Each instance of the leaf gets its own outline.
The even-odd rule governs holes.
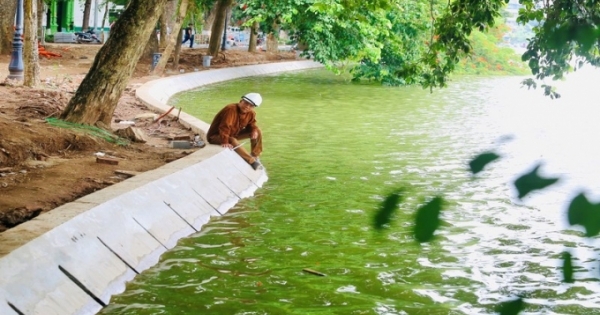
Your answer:
[[[532,171],[519,177],[514,183],[515,186],[518,191],[518,198],[521,199],[534,190],[538,190],[543,189],[557,182],[560,178],[544,178],[539,176],[537,173],[542,164],[538,164]]]
[[[402,201],[403,196],[402,195],[402,189],[387,196],[386,198],[382,203],[378,211],[374,217],[374,225],[375,229],[379,230],[383,229],[384,225],[388,224],[391,220],[391,218],[394,213],[398,208],[398,204]]]
[[[418,242],[426,242],[430,241],[433,237],[436,230],[440,225],[440,221],[439,217],[442,209],[443,201],[442,197],[435,197],[430,201],[426,204],[417,209],[415,223],[414,236]]]
[[[587,212],[591,211],[592,204],[588,200],[583,193],[578,194],[571,202],[568,208],[568,220],[569,224],[573,225],[582,224],[584,223],[587,216]]]
[[[563,259],[563,282],[568,283],[573,283],[574,281],[573,274],[572,255],[568,252],[564,252],[562,253]]]
[[[594,237],[600,233],[600,204],[594,204],[589,201],[583,193],[579,193],[570,203],[567,212],[569,225],[580,225],[585,228],[587,237]]]
[[[476,157],[472,160],[469,162],[469,166],[472,173],[476,174],[482,171],[486,165],[500,158],[501,157],[497,154],[493,152],[485,152]]]
[[[522,297],[517,298],[517,299],[501,303],[497,308],[497,312],[501,315],[515,315],[519,313],[523,308],[524,304]]]

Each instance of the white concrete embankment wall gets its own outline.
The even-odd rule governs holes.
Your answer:
[[[94,314],[109,303],[111,296],[124,290],[126,282],[132,280],[135,275],[157,263],[160,255],[175,246],[180,238],[198,231],[213,216],[223,215],[241,199],[251,196],[267,179],[265,171],[255,171],[233,151],[225,150],[218,146],[209,145],[195,153],[152,171],[146,172],[43,214],[32,220],[0,234],[0,315],[49,315]],[[164,78],[147,83],[137,90],[137,96],[149,106],[164,112],[170,107],[166,105],[168,99],[177,93],[207,84],[249,76],[320,67],[316,62],[298,61],[204,71]],[[206,132],[208,124],[183,112],[179,120],[201,134]]]

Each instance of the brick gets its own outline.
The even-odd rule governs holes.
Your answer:
[[[168,137],[168,140],[188,140],[188,141],[192,138],[188,135],[180,135],[176,136],[172,136]]]
[[[114,159],[107,158],[101,157],[97,157],[96,159],[96,163],[108,164],[113,165],[118,165],[119,161]]]
[[[172,148],[181,149],[190,149],[191,147],[191,143],[188,141],[171,141],[171,146]]]

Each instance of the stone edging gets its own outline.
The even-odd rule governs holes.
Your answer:
[[[0,234],[0,315],[35,314],[48,315],[95,314],[110,301],[111,296],[124,290],[126,282],[132,280],[135,275],[157,263],[161,254],[174,247],[180,238],[196,232],[213,216],[223,215],[241,199],[251,196],[267,179],[266,171],[255,171],[233,151],[210,145],[192,154],[152,171],[144,173],[64,205]],[[174,94],[204,85],[249,76],[322,67],[317,63],[310,61],[294,61],[203,71],[164,78],[146,83],[136,91],[136,96],[151,108],[165,113],[170,107],[165,104]],[[209,124],[181,111],[180,122],[198,132],[206,133]]]

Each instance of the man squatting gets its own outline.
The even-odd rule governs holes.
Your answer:
[[[207,139],[210,144],[219,144],[225,148],[234,149],[246,162],[252,166],[254,170],[262,169],[259,157],[262,151],[262,136],[261,131],[256,124],[256,113],[254,109],[262,104],[262,96],[257,93],[248,93],[241,97],[240,102],[227,105],[216,114],[211,124],[207,134]],[[251,153],[249,154],[240,144],[240,140],[250,138],[251,146]]]

